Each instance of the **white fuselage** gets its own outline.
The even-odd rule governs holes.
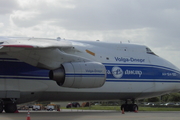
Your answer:
[[[120,99],[135,99],[156,96],[170,92],[179,91],[180,87],[180,71],[172,64],[156,55],[145,46],[128,44],[117,44],[113,43],[93,42],[71,41],[73,46],[71,49],[63,48],[60,49],[56,48],[51,51],[61,51],[61,56],[55,56],[52,58],[52,62],[48,64],[50,69],[54,69],[54,66],[60,65],[66,62],[74,62],[93,61],[102,63],[105,66],[107,74],[106,75],[106,80],[105,84],[101,87],[97,88],[71,88],[61,87],[57,85],[55,81],[49,80],[48,75],[48,70],[38,69],[32,69],[36,67],[30,67],[36,62],[29,61],[23,58],[16,57],[22,61],[13,58],[17,55],[13,53],[7,55],[2,54],[0,62],[1,68],[6,66],[4,72],[12,72],[8,74],[1,73],[0,90],[1,94],[0,95],[1,98],[11,97],[12,98],[18,98],[18,102],[20,103],[38,100],[41,101],[64,101],[87,100],[97,100]],[[50,55],[40,60],[45,62],[43,63],[48,63],[52,55]],[[38,63],[37,67],[41,66]],[[45,59],[49,59],[46,61]],[[11,70],[13,69],[16,71]]]

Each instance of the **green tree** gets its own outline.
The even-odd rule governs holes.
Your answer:
[[[148,102],[159,102],[160,101],[159,97],[152,97],[154,98],[149,98],[144,101]]]
[[[161,96],[161,101],[164,102],[168,102],[168,101],[170,94],[166,94]]]
[[[168,98],[168,102],[179,102],[180,100],[180,93],[171,93],[169,97]]]

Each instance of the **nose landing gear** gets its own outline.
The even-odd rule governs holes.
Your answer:
[[[132,112],[136,112],[134,111],[138,110],[138,108],[137,104],[125,104],[121,105],[121,110],[125,109],[123,110],[127,112],[129,111]]]
[[[138,105],[136,104],[134,104],[134,100],[133,99],[131,104],[129,104],[127,103],[127,99],[124,105],[123,103],[121,106],[121,110],[123,110],[127,112],[130,111],[130,112],[134,112],[138,110]]]

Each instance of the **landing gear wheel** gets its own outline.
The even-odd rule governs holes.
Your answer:
[[[4,112],[3,111],[3,105],[4,104],[0,103],[0,113]]]
[[[121,110],[123,110],[127,112],[129,111],[129,105],[128,104],[125,104],[121,105]]]
[[[124,104],[121,106],[121,110],[123,110],[127,112],[129,111],[133,112],[138,110],[138,106],[135,104]]]
[[[17,109],[17,107],[15,103],[7,103],[6,105],[5,103],[5,108],[4,109],[6,113],[14,113]]]
[[[137,104],[133,104],[133,108],[131,109],[135,112],[138,111],[138,105]]]

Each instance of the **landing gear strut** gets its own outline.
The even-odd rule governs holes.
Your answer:
[[[0,103],[0,113],[4,112],[3,111],[3,103]]]
[[[131,104],[129,104],[127,103],[127,99],[124,105],[123,103],[121,106],[121,110],[123,110],[127,112],[130,111],[130,112],[134,112],[138,110],[138,105],[136,104],[134,104],[134,100],[133,99]]]

